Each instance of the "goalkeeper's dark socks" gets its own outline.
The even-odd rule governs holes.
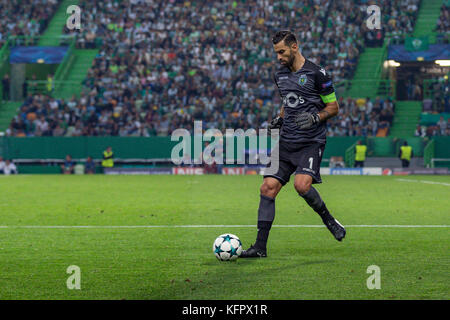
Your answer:
[[[318,211],[317,212],[323,221],[324,222],[333,219],[332,215],[331,215],[326,206],[324,202],[322,208]]]
[[[275,199],[261,194],[260,197],[260,201],[258,211],[258,230],[256,242],[255,247],[259,249],[266,250],[267,241],[272,224],[274,220],[275,214]]]
[[[271,221],[258,221],[258,229],[257,238],[255,244],[255,248],[260,249],[266,251],[267,242],[272,223]]]
[[[332,217],[327,208],[325,204],[321,198],[319,193],[318,192],[315,188],[311,186],[308,192],[304,194],[299,194],[308,204],[315,212],[319,214],[323,221],[328,221],[326,220],[332,219]]]

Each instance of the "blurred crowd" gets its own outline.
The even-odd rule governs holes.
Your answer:
[[[383,136],[387,135],[392,124],[394,114],[395,106],[394,102],[390,99],[383,99],[379,97],[373,100],[369,98],[365,99],[353,99],[349,98],[345,99],[341,98],[339,102],[340,109],[338,115],[328,121],[328,136],[364,136],[368,137],[379,136]]]
[[[39,94],[34,96],[30,95],[20,109],[19,114],[15,116],[6,132],[7,135],[18,136],[127,136],[146,136],[167,135],[178,128],[179,122],[184,120],[183,116],[175,115],[170,119],[166,114],[158,115],[158,111],[151,108],[141,106],[142,112],[127,110],[119,112],[112,105],[106,109],[98,110],[95,105],[87,101],[56,99]],[[395,107],[394,102],[389,99],[385,100],[380,98],[372,99],[339,99],[340,110],[338,115],[328,121],[328,136],[375,136],[388,133],[392,123]],[[229,119],[222,117],[223,109],[219,107],[206,118],[194,114],[194,118],[184,123],[181,127],[192,129],[192,120],[203,120],[203,128],[235,129],[240,128],[246,130],[250,128],[265,128],[268,123],[268,117],[262,115],[262,111],[257,109],[244,108],[252,111],[244,115]]]
[[[424,105],[424,111],[429,112],[444,113],[450,113],[450,85],[448,75],[438,78],[428,84],[425,84],[426,88],[423,88],[429,92],[429,96],[423,101]]]
[[[0,48],[5,43],[8,37],[13,36],[36,36],[42,33],[58,7],[60,1],[56,0],[0,0]]]
[[[222,1],[145,0],[107,1],[94,1],[80,0],[79,5],[83,13],[82,29],[77,31],[77,47],[82,48],[99,48],[99,52],[83,83],[84,89],[80,97],[64,100],[54,99],[40,95],[28,96],[18,115],[14,118],[7,132],[12,135],[104,135],[137,136],[168,135],[176,128],[192,129],[193,120],[203,120],[205,128],[251,128],[264,127],[279,110],[280,100],[271,75],[277,66],[271,42],[272,34],[281,29],[291,29],[298,37],[301,50],[305,57],[327,69],[335,83],[352,78],[360,54],[364,48],[368,4],[378,4],[382,9],[382,20],[388,24],[387,31],[393,34],[412,31],[419,0],[381,1],[348,0],[332,1],[325,0],[285,1],[254,0]],[[329,133],[335,135],[374,134],[384,124],[378,123],[376,129],[368,124],[387,116],[380,114],[359,114],[353,103],[346,100],[343,107],[347,116],[356,111],[355,119]],[[69,34],[75,31],[65,30]]]
[[[440,33],[450,33],[450,1],[446,0],[445,0],[441,8],[440,15],[437,22],[436,31]]]
[[[421,137],[445,136],[450,136],[450,117],[445,120],[443,116],[439,116],[439,120],[436,124],[427,126],[418,124],[414,133],[414,136]]]
[[[395,37],[403,37],[404,34],[409,34],[413,33],[414,29],[414,24],[418,14],[419,10],[420,0],[398,0],[394,1],[390,0],[380,1],[384,4],[378,4],[379,2],[378,0],[377,3],[381,8],[382,12],[387,12],[384,14],[382,13],[383,18],[382,19],[387,26],[386,33]],[[390,10],[386,11],[383,9],[389,6]]]

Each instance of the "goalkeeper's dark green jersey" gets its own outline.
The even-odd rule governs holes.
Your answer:
[[[313,142],[326,143],[326,121],[323,121],[311,128],[306,130],[299,130],[295,122],[296,115],[302,112],[306,112],[317,113],[326,107],[326,103],[336,101],[335,92],[330,75],[321,67],[306,59],[302,68],[296,72],[292,72],[289,68],[284,66],[279,68],[274,75],[274,80],[278,88],[283,101],[284,111],[284,119],[280,134],[280,141],[295,142],[301,143],[308,142]]]

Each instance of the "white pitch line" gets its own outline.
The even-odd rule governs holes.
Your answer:
[[[397,181],[406,182],[412,182],[428,184],[434,184],[439,185],[450,186],[450,183],[439,182],[423,180],[419,180],[405,179],[396,179]]]
[[[9,229],[7,228],[16,229],[131,229],[171,228],[255,228],[257,225],[150,225],[106,226],[96,226],[92,225],[88,226],[52,226],[27,225],[23,226],[0,226],[0,229]],[[347,225],[344,227],[353,228],[449,228],[450,225]],[[271,227],[288,228],[319,228],[326,227],[323,225],[274,225]]]

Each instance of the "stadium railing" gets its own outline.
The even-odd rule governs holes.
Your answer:
[[[79,86],[79,82],[77,81],[57,80],[53,80],[51,90],[47,87],[48,83],[48,81],[44,80],[28,80],[27,82],[26,80],[28,93],[29,92],[33,94],[37,94],[38,93],[54,97],[58,96],[57,95],[58,89],[63,87],[64,86]]]
[[[360,88],[364,89],[365,87],[370,88],[377,87],[377,90],[373,96],[378,96],[396,98],[396,81],[387,79],[365,79],[363,80],[344,80],[337,83],[335,87],[337,92],[339,96],[345,97],[350,97],[349,92],[352,86],[357,86]],[[365,96],[365,94],[362,94],[362,97]],[[363,90],[360,91],[363,92]]]
[[[9,57],[10,48],[17,46],[38,46],[40,40],[52,40],[60,46],[69,46],[69,48],[54,74],[53,89],[49,93],[46,87],[47,82],[46,80],[34,81],[27,81],[28,87],[33,94],[39,92],[53,95],[58,93],[60,88],[67,85],[71,85],[70,81],[64,81],[74,61],[74,56],[73,52],[76,40],[73,35],[51,36],[13,36],[9,37],[6,44],[0,49],[0,77],[3,77],[3,75],[6,71],[4,67],[4,62],[8,61]]]
[[[75,37],[72,35],[50,36],[35,35],[37,36],[12,36],[8,37],[9,45],[10,47],[21,46],[39,46],[39,40],[58,40],[54,42],[59,46],[69,46],[75,41]]]
[[[424,79],[423,82],[423,93],[424,99],[429,98],[429,99],[433,99],[435,95],[434,89],[435,91],[434,85],[442,83],[442,80],[438,79]],[[450,73],[449,74],[448,72],[447,77],[450,77]]]
[[[8,70],[8,66],[10,50],[9,40],[7,40],[3,45],[0,50],[0,79],[2,79],[5,74]],[[3,98],[3,89],[1,81],[0,84],[0,105]]]
[[[348,148],[346,149],[345,154],[344,160],[346,167],[350,168],[354,167],[355,159],[355,148],[357,144],[356,142]]]
[[[56,80],[63,80],[66,78],[68,70],[69,70],[72,65],[74,61],[74,57],[73,52],[75,45],[75,41],[73,38],[70,43],[69,48],[64,57],[62,61],[59,65],[55,73],[54,78]]]
[[[445,163],[449,163],[448,165],[438,166],[441,167],[450,167],[450,158],[432,158],[431,161],[431,168],[435,168],[436,166],[436,162],[440,163],[444,162]]]
[[[431,168],[432,164],[431,158],[432,159],[434,158],[435,148],[435,144],[434,140],[430,140],[424,149],[424,163],[425,167],[430,168]]]

